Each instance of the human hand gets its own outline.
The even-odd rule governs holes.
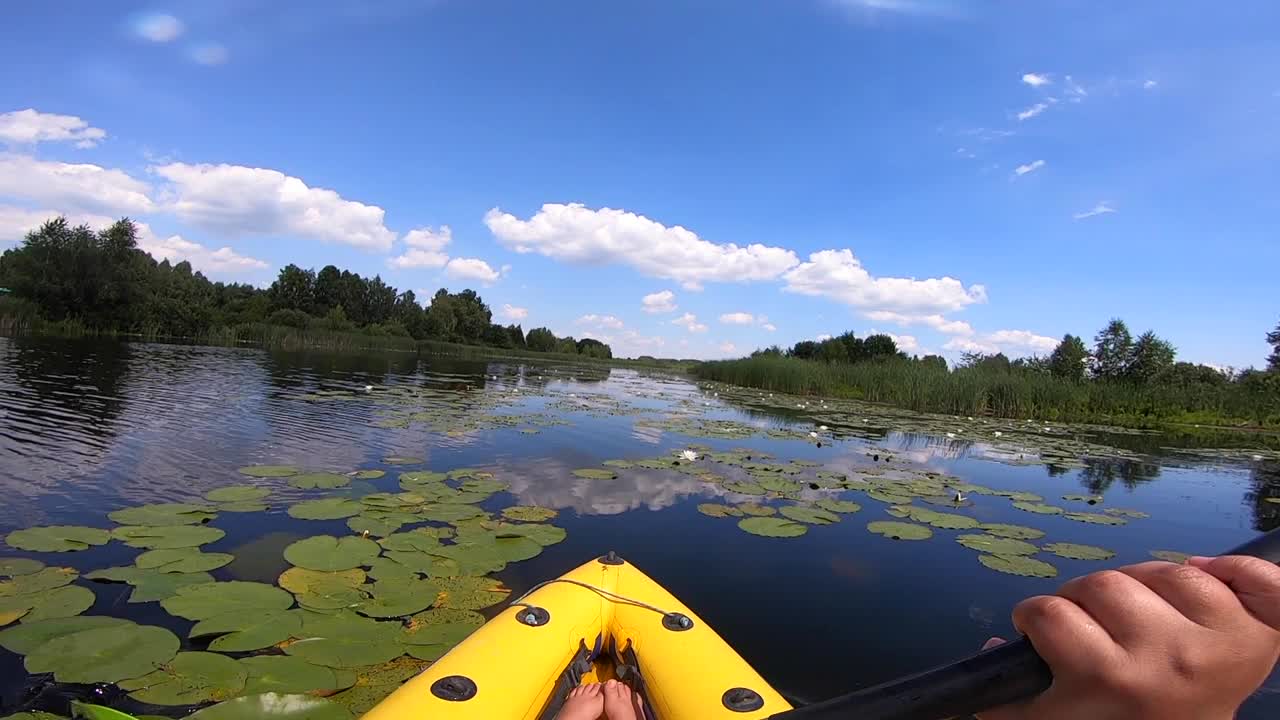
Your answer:
[[[980,713],[980,720],[1225,720],[1233,717],[1240,704],[1264,682],[1280,658],[1280,567],[1255,557],[1226,556],[1215,558],[1190,558],[1185,565],[1154,561],[1091,574],[1063,584],[1056,596],[1038,596],[1022,601],[1013,611],[1013,625],[1026,636],[1054,673],[1051,687],[1035,698]]]

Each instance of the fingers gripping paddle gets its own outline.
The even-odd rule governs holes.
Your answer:
[[[769,720],[852,720],[935,720],[967,715],[1032,697],[1048,689],[1052,681],[1051,671],[1026,638],[1018,639],[951,664],[818,703],[773,715]],[[1222,554],[1252,556],[1280,564],[1280,527]]]

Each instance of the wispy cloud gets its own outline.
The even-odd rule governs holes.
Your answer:
[[[1020,121],[1024,121],[1036,117],[1048,109],[1049,104],[1041,102],[1043,103],[1038,103],[1017,114],[1017,119]]]
[[[1048,75],[1036,73],[1024,73],[1021,78],[1023,82],[1033,87],[1039,87],[1053,83]]]
[[[153,13],[138,17],[133,24],[133,29],[136,35],[145,40],[158,43],[169,43],[182,35],[185,29],[184,24],[176,17],[166,14]]]
[[[1015,169],[1015,175],[1020,177],[1040,169],[1046,165],[1045,160],[1036,160],[1031,163],[1020,165]]]
[[[880,14],[892,14],[918,16],[934,16],[938,17],[957,16],[959,12],[955,3],[944,0],[827,0],[829,3],[864,16]]]
[[[1108,201],[1102,201],[1097,204],[1090,210],[1078,213],[1072,217],[1076,220],[1081,220],[1101,215],[1113,213],[1118,211],[1111,206]]]
[[[1152,79],[1148,79],[1142,84],[1142,88],[1146,90],[1150,90],[1156,88],[1158,85],[1158,81]]]
[[[1065,84],[1065,94],[1068,101],[1077,103],[1083,101],[1089,94],[1085,88],[1074,80],[1069,74],[1064,78]]]

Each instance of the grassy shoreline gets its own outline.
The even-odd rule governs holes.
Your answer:
[[[142,333],[128,333],[94,330],[74,321],[51,322],[35,318],[18,318],[0,315],[0,336],[24,336],[78,338],[107,338],[128,341],[172,343],[221,347],[256,347],[289,351],[318,350],[341,352],[362,352],[367,351],[415,353],[419,355],[467,360],[508,359],[561,363],[574,363],[621,367],[665,369],[680,372],[686,371],[697,362],[689,360],[602,358],[574,354],[534,351],[431,340],[417,340],[406,336],[313,329],[300,329],[263,323],[254,323],[218,328],[207,334],[189,337]]]
[[[1130,384],[1092,381],[1074,382],[1044,374],[968,368],[949,370],[907,361],[868,362],[852,364],[832,364],[794,358],[761,356],[736,360],[705,362],[689,370],[700,379],[795,395],[818,395],[875,402],[926,413],[1094,423],[1131,427],[1153,427],[1171,424],[1212,425],[1226,428],[1251,427],[1269,429],[1280,427],[1280,400],[1239,386],[1135,386]]]

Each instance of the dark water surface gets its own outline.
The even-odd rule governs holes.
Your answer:
[[[613,548],[687,602],[784,694],[807,702],[883,681],[970,653],[992,635],[1012,635],[1008,612],[1024,596],[1053,591],[1064,579],[1110,565],[1144,561],[1155,548],[1212,554],[1280,524],[1280,506],[1264,499],[1280,495],[1280,469],[1263,461],[1207,463],[1159,454],[1158,447],[1181,444],[1121,435],[1094,442],[1131,443],[1143,461],[1091,460],[1082,470],[1006,463],[1007,455],[980,444],[888,428],[817,445],[804,439],[688,437],[653,425],[673,412],[770,428],[810,429],[814,424],[794,414],[736,407],[686,379],[629,370],[434,360],[394,354],[359,355],[0,337],[0,532],[50,523],[110,527],[106,512],[149,502],[197,501],[207,490],[246,481],[235,469],[253,464],[286,464],[345,472],[359,468],[388,468],[387,476],[344,492],[396,491],[396,470],[381,461],[392,454],[424,458],[418,469],[486,468],[512,487],[484,508],[530,503],[558,509],[567,540],[497,574],[517,593]],[[1006,497],[977,496],[964,512],[982,521],[1031,525],[1048,533],[1042,541],[1099,545],[1118,552],[1107,564],[1045,556],[1061,573],[1055,580],[1002,575],[978,564],[975,552],[951,541],[958,531],[937,530],[928,542],[891,541],[867,532],[866,522],[887,519],[886,505],[854,492],[827,495],[861,502],[863,511],[794,539],[761,538],[738,530],[735,519],[702,516],[696,504],[733,500],[723,488],[674,471],[636,469],[609,481],[579,479],[570,472],[608,460],[665,457],[691,444],[772,452],[779,461],[811,459],[834,471],[866,466],[878,453],[992,488],[1035,492],[1054,505],[1064,493],[1102,493],[1105,503],[1151,514],[1114,528],[1012,510]],[[284,514],[290,502],[320,495],[269,480],[273,490],[268,514],[222,514],[214,523],[228,535],[203,549],[238,557],[214,577],[271,582],[288,566],[279,552],[300,536],[349,533],[343,521],[301,521]],[[361,389],[365,386],[452,389],[474,398],[474,416],[531,414],[538,421],[535,435],[510,426],[440,433],[423,426],[379,427],[388,410],[374,401],[309,401],[303,397],[318,390]],[[183,638],[191,623],[168,615],[157,603],[124,604],[127,586],[80,582],[98,595],[90,614],[111,614],[170,628]],[[26,675],[21,657],[0,649],[0,717],[23,708],[48,679]],[[114,543],[82,552],[39,554],[0,547],[0,555],[28,556],[85,570],[130,563],[138,551]],[[1267,689],[1249,701],[1240,717],[1258,720],[1280,716],[1280,683],[1274,675]]]

